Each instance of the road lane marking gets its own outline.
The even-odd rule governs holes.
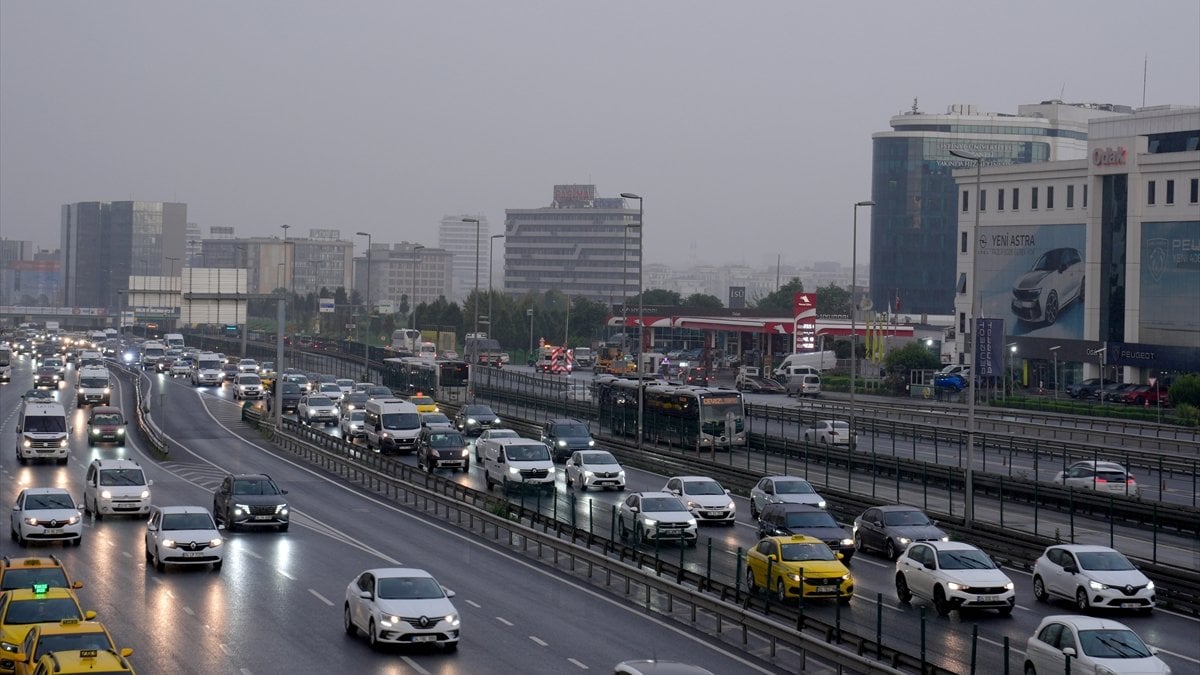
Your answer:
[[[185,606],[181,609],[190,616],[195,616],[195,612],[189,607]]]
[[[470,605],[478,609],[481,608],[481,605],[471,600],[466,600],[465,602]]]
[[[497,620],[506,625],[510,627],[514,625],[513,623],[507,620],[502,617],[495,617],[496,619]]]
[[[242,553],[248,555],[257,559],[262,560],[263,556],[249,549],[240,549]]]
[[[539,646],[546,647],[548,646],[548,643],[535,636],[528,636],[529,639],[539,645]]]
[[[402,659],[411,668],[415,671],[421,675],[430,675],[429,671],[420,666],[419,664],[407,656],[403,656]]]
[[[278,574],[279,574],[290,580],[294,580],[297,578],[292,575],[286,571],[281,569],[277,569]]]
[[[587,670],[590,668],[581,662],[574,658],[568,658],[567,661],[572,664],[583,670]]]
[[[1160,648],[1157,648],[1160,653],[1168,654],[1174,657],[1178,658],[1194,663],[1200,664],[1200,659],[1198,659],[1181,654],[1158,647]]]
[[[227,656],[231,657],[233,656],[232,652],[229,648],[225,643],[219,643],[219,647],[223,653]]]
[[[326,604],[330,606],[334,606],[334,603],[326,598],[321,594],[315,590],[310,588],[309,592]]]

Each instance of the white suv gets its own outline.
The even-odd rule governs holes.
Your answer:
[[[895,583],[897,596],[901,603],[909,603],[914,596],[932,601],[939,616],[947,616],[952,609],[996,609],[1003,615],[1010,615],[1015,605],[1014,584],[985,552],[972,545],[960,542],[918,542],[910,545],[895,563]]]
[[[107,515],[127,515],[144,516],[150,512],[151,493],[149,489],[154,481],[147,480],[141,467],[137,462],[126,459],[113,459],[97,458],[92,461],[85,476],[84,510],[94,514],[97,521]]]
[[[1102,546],[1063,544],[1048,547],[1034,565],[1033,592],[1038,601],[1046,601],[1053,596],[1073,601],[1077,610],[1083,612],[1093,607],[1104,608],[1135,608],[1149,613],[1156,603],[1154,582],[1150,580],[1123,555],[1114,549]]]
[[[617,528],[619,536],[623,542],[633,537],[633,545],[650,541],[675,540],[694,548],[698,539],[697,521],[681,498],[668,492],[637,492],[629,495],[619,506]]]

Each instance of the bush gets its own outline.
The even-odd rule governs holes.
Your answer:
[[[1182,375],[1175,380],[1168,390],[1168,396],[1171,404],[1176,406],[1187,405],[1200,407],[1200,374],[1193,374]]]

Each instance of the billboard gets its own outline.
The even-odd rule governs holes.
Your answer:
[[[1199,347],[1196,336],[1200,331],[1200,221],[1171,221],[1167,222],[1146,222],[1142,223],[1141,248],[1139,343]]]
[[[569,185],[554,185],[554,202],[560,206],[589,204],[595,199],[595,185],[590,185],[571,184]]]
[[[976,237],[976,283],[981,317],[1004,319],[1010,335],[1081,340],[1084,336],[1084,304],[1086,227],[1082,224],[982,227]]]
[[[746,306],[746,287],[742,286],[730,286],[728,293],[728,301],[727,306],[731,309],[744,309]]]
[[[975,346],[975,362],[974,371],[981,376],[1002,376],[1004,368],[1004,355],[1003,350],[1005,337],[1004,326],[1005,322],[1001,319],[981,319],[976,319]]]
[[[319,313],[335,313],[335,298],[320,297],[319,300]]]

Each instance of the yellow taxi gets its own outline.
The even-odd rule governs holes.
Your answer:
[[[85,649],[54,652],[42,657],[31,672],[35,675],[64,675],[79,674],[100,675],[134,674],[134,670],[123,656],[110,650]]]
[[[50,587],[80,589],[84,584],[80,581],[72,581],[57,556],[52,555],[45,557],[0,557],[0,592],[20,588],[32,588],[34,584],[46,584]]]
[[[854,592],[853,578],[847,567],[841,562],[842,554],[833,552],[821,539],[804,535],[766,537],[747,553],[745,574],[748,589],[753,592],[760,588],[773,592],[780,602],[798,598],[803,593],[804,599],[835,598],[844,603],[849,602]]]
[[[440,412],[434,398],[419,392],[408,397],[409,402],[415,405],[419,413],[434,412]]]
[[[86,650],[110,651],[125,657],[131,656],[134,650],[127,648],[117,650],[109,633],[102,623],[75,619],[65,619],[57,623],[44,623],[34,625],[27,634],[18,651],[14,656],[16,675],[28,675],[34,671],[37,663],[45,656],[56,652]]]
[[[34,624],[49,622],[58,622],[64,619],[77,619],[90,620],[96,617],[96,612],[82,610],[72,590],[50,587],[46,584],[35,584],[32,588],[14,589],[0,593],[0,674],[12,673],[15,666],[15,658],[27,634]]]

